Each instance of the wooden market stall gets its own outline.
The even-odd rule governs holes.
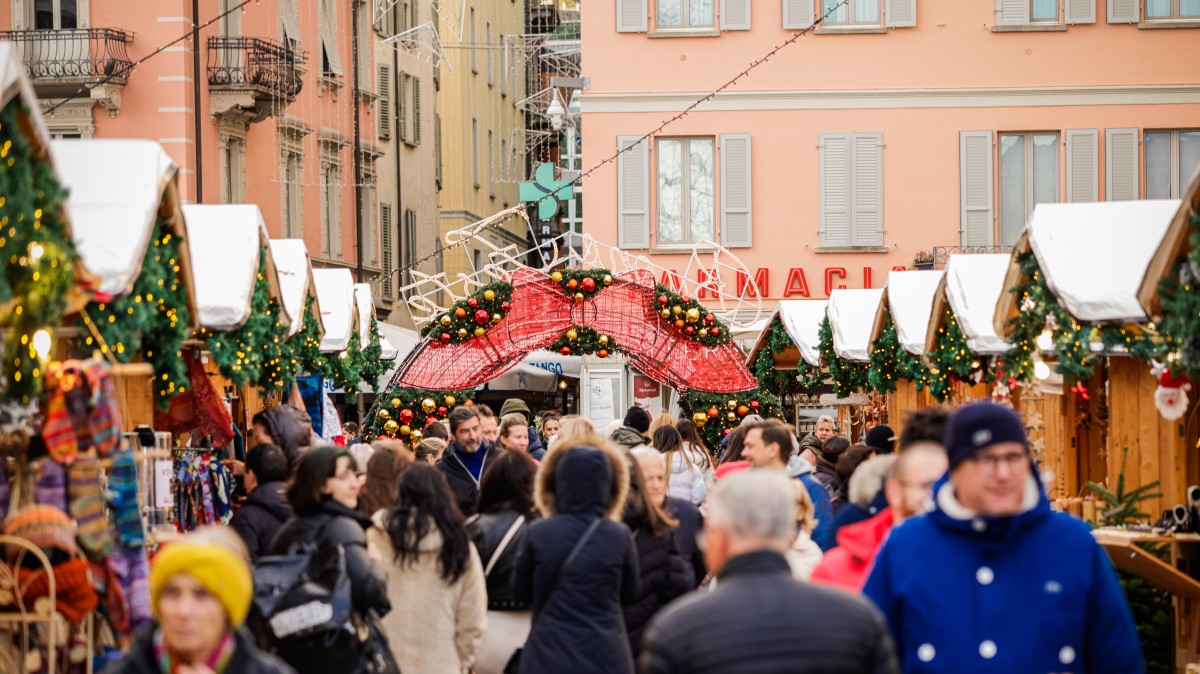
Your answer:
[[[844,362],[860,364],[865,368],[870,362],[873,328],[883,294],[883,289],[836,289],[830,295],[826,311],[832,333],[833,354]],[[845,432],[845,437],[853,442],[861,442],[867,420],[863,414],[870,398],[844,395],[827,398],[837,405],[837,417]]]
[[[783,348],[773,353],[775,370],[801,371],[813,374],[810,379],[821,378],[820,327],[826,315],[827,300],[781,300],[765,323],[768,328],[761,331],[750,352],[747,363],[754,363],[762,351],[769,349],[767,332],[777,319],[789,338]],[[791,409],[797,432],[801,437],[815,429],[817,419],[821,414],[834,412],[833,408],[825,408],[820,405],[819,395],[829,388],[823,384],[818,387],[808,389],[806,393],[793,396]]]
[[[886,328],[889,320],[894,327],[899,345],[905,352],[919,359],[925,354],[927,334],[935,293],[940,289],[944,271],[927,270],[922,271],[891,271],[882,293],[870,335],[870,342],[874,345]],[[887,395],[888,423],[899,437],[906,413],[930,405],[929,393],[919,383],[910,379],[901,379],[895,382],[896,390]]]

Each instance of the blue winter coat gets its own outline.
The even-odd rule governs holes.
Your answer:
[[[935,510],[895,528],[879,553],[863,592],[884,612],[905,674],[958,673],[1072,672],[1076,674],[1140,674],[1145,668],[1133,618],[1110,561],[1084,524],[1064,514],[1052,512],[1040,488],[1035,508],[1011,518],[958,519],[945,511],[940,497]],[[941,489],[951,489],[945,477],[933,489],[941,497]]]
[[[834,520],[835,520],[830,497],[823,485],[813,477],[811,473],[803,473],[797,477],[805,486],[814,505],[814,515],[818,523],[811,533],[811,538],[820,548],[823,552],[828,550],[836,545]]]

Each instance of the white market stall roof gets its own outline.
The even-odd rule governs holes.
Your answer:
[[[826,314],[828,302],[824,300],[781,300],[778,304],[773,316],[778,315],[782,325],[806,362],[813,367],[820,367],[820,326]],[[765,328],[759,339],[760,344],[766,336]],[[755,350],[760,346],[756,343]]]
[[[1076,320],[1086,323],[1126,323],[1147,321],[1148,317],[1137,297],[1147,269],[1181,203],[1178,199],[1087,203],[1041,204],[1036,207],[1014,249],[1005,284],[1009,288],[1021,282],[1018,255],[1031,250],[1036,257],[1048,287],[1062,305]],[[1004,334],[1008,319],[1019,310],[1016,298],[1009,294],[996,306],[993,321],[998,333]]]
[[[384,347],[383,360],[402,360],[421,342],[421,337],[416,331],[380,321],[378,327]]]
[[[890,271],[876,315],[870,338],[872,344],[882,331],[886,316],[885,310],[890,312],[901,347],[910,354],[920,356],[925,352],[926,336],[935,296],[944,275],[943,271],[921,270],[917,271]]]
[[[949,256],[944,277],[936,292],[925,345],[926,354],[936,349],[936,338],[948,305],[965,337],[969,349],[974,353],[982,355],[1000,355],[1011,347],[996,331],[993,319],[997,306],[1007,294],[1006,276],[1010,263],[1010,256],[1006,254],[964,254]]]
[[[69,192],[66,208],[72,227],[72,237],[84,265],[97,279],[97,291],[117,298],[129,293],[139,275],[157,218],[162,214],[170,234],[177,237],[183,246],[180,264],[185,286],[192,287],[183,221],[176,184],[178,167],[157,142],[145,140],[104,140],[56,140],[51,142],[51,153],[62,184]]]
[[[261,250],[267,246],[265,276],[270,288],[271,296],[280,302],[282,319],[290,323],[291,317],[283,305],[279,287],[278,274],[271,256],[266,228],[258,206],[251,204],[230,204],[216,205],[188,204],[183,207],[195,286],[194,291],[199,326],[211,330],[230,330],[241,326],[249,316],[254,287],[257,279]]]
[[[370,284],[354,283],[354,295],[357,312],[357,325],[360,347],[365,348],[369,340],[371,319],[375,316],[375,308],[372,290]]]
[[[1181,204],[1171,221],[1143,276],[1138,295],[1140,303],[1147,315],[1157,318],[1161,317],[1162,310],[1158,293],[1160,281],[1175,272],[1175,263],[1187,255],[1191,248],[1190,239],[1191,229],[1189,221],[1195,214],[1200,213],[1200,166],[1183,192]]]
[[[353,277],[348,269],[314,269],[313,274],[325,332],[320,347],[321,352],[332,353],[344,351],[348,347],[350,338],[356,326],[357,315]]]
[[[312,269],[305,242],[301,239],[279,239],[270,241],[271,255],[275,263],[283,306],[290,318],[288,337],[295,335],[303,328],[305,307],[307,298],[311,293],[314,299],[313,309],[317,320],[318,326],[322,325],[319,302],[316,298],[315,284],[312,277]],[[323,326],[321,332],[322,336],[324,332]]]
[[[871,336],[877,312],[883,293],[882,289],[839,289],[831,292],[828,303],[827,314],[831,323],[834,352],[838,357],[848,361],[869,362],[871,346]]]

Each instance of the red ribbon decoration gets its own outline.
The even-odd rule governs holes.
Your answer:
[[[733,341],[710,347],[679,332],[660,318],[655,300],[655,280],[649,271],[639,270],[615,277],[611,286],[599,290],[593,297],[578,303],[546,275],[526,268],[513,272],[512,310],[498,323],[491,326],[484,335],[459,344],[442,344],[434,334],[423,340],[402,365],[396,378],[400,386],[433,390],[462,390],[489,382],[515,366],[531,351],[547,348],[572,326],[589,327],[613,340],[634,367],[654,380],[680,390],[696,390],[722,393],[743,391],[757,387],[757,379],[746,369],[744,353]]]

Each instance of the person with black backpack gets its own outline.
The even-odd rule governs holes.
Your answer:
[[[280,448],[270,444],[259,444],[250,449],[246,458],[246,473],[244,482],[248,497],[230,521],[230,526],[241,536],[247,547],[251,563],[270,551],[272,543],[285,522],[295,515],[286,497],[287,461],[286,456]]]
[[[392,608],[387,593],[386,575],[378,563],[381,559],[379,552],[368,546],[365,531],[372,522],[356,510],[361,486],[353,457],[343,448],[328,446],[314,448],[300,458],[286,496],[297,514],[283,526],[272,545],[272,555],[297,557],[298,550],[308,549],[312,554],[338,552],[337,564],[349,583],[350,610],[357,624],[385,614]],[[376,630],[371,640],[386,642],[365,644],[333,637],[364,630],[344,629],[305,639],[289,639],[275,644],[276,652],[300,674],[325,674],[335,671],[352,674],[363,670],[353,664],[362,661],[364,649],[387,651],[386,637]],[[262,617],[269,623],[299,622],[309,618],[299,606],[295,615]],[[256,566],[255,581],[260,585],[260,571],[264,563],[276,558],[266,558]]]

